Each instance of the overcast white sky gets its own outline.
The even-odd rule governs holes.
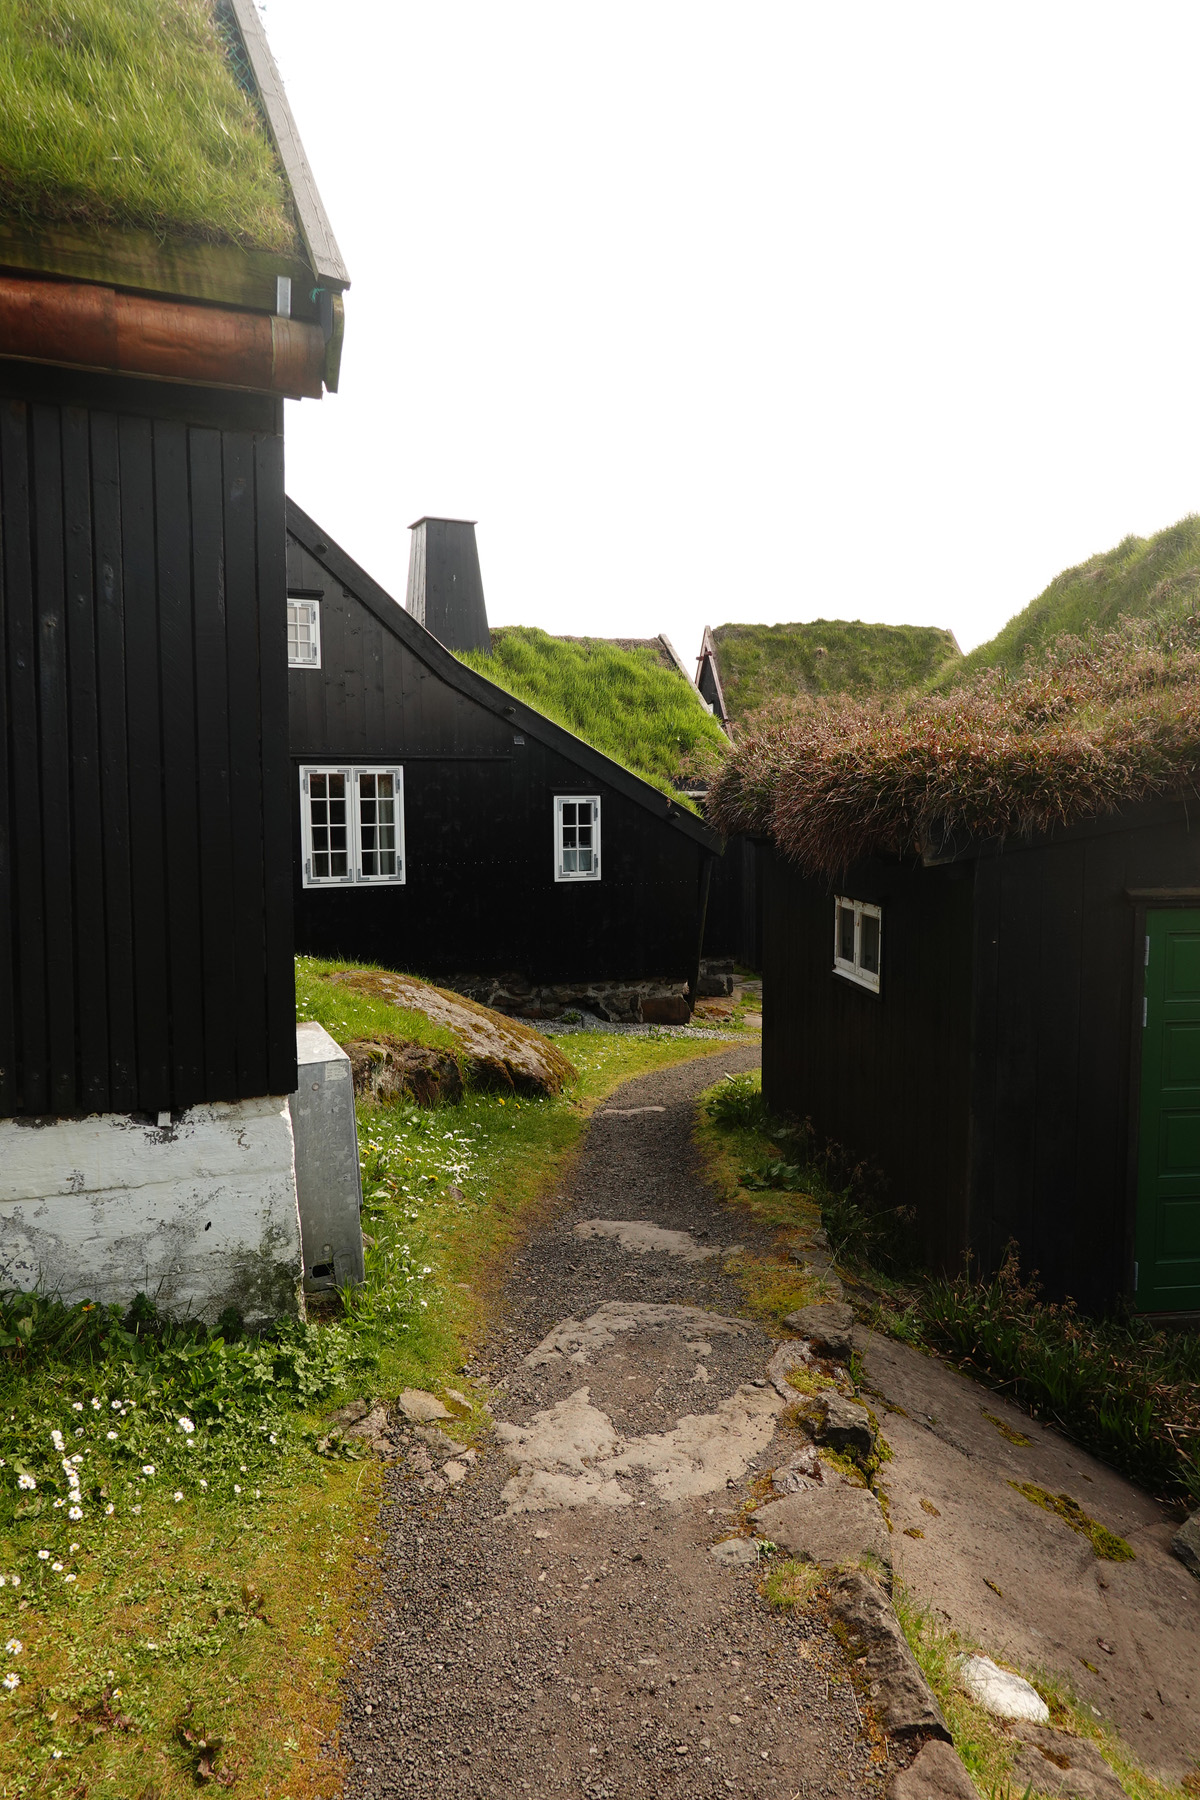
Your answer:
[[[1062,568],[1133,533],[1148,534],[1200,505],[1195,92],[1200,10],[1194,3],[814,4],[504,0],[268,0],[263,17],[351,277],[341,394],[288,407],[289,491],[400,600],[404,595],[410,521],[424,513],[476,518],[490,620],[602,635],[666,633],[690,657],[705,623],[837,617],[950,625],[965,648],[989,636]]]

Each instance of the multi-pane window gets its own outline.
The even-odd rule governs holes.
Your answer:
[[[600,880],[600,796],[555,796],[555,880]]]
[[[881,934],[881,910],[879,906],[838,895],[835,902],[834,972],[876,992],[880,989]]]
[[[315,669],[321,668],[320,617],[319,605],[316,600],[289,597],[287,602],[288,666]]]
[[[300,770],[304,885],[404,882],[403,770],[399,768],[307,768]]]

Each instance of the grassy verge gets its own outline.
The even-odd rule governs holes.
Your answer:
[[[706,1054],[715,1046],[696,1040],[595,1035],[569,1044],[580,1078],[569,1092],[544,1102],[472,1094],[456,1109],[364,1108],[360,1113],[369,1277],[337,1318],[245,1340],[231,1319],[222,1331],[167,1326],[145,1305],[124,1316],[17,1295],[0,1307],[0,1640],[7,1684],[0,1689],[0,1797],[104,1795],[112,1800],[170,1800],[232,1774],[240,1791],[267,1800],[330,1800],[340,1789],[339,1765],[327,1748],[337,1723],[337,1678],[370,1606],[380,1475],[375,1462],[317,1450],[328,1407],[355,1397],[390,1399],[403,1385],[468,1387],[458,1370],[481,1334],[504,1256],[561,1179],[595,1102],[632,1075]],[[355,1035],[359,1022],[350,1011],[337,1021],[340,1036]]]
[[[399,1007],[378,996],[343,983],[330,981],[332,976],[344,973],[372,973],[372,966],[300,956],[296,960],[297,1019],[302,1022],[311,1021],[320,1024],[341,1044],[355,1040],[377,1040],[415,1043],[457,1053],[460,1047],[454,1033],[414,1009]]]

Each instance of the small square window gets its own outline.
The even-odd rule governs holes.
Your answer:
[[[873,904],[839,896],[835,900],[834,972],[847,979],[876,993],[880,992],[881,946],[881,908]]]
[[[288,614],[288,667],[317,669],[321,667],[320,616],[319,604],[316,600],[290,597],[287,602]]]
[[[554,801],[555,837],[555,881],[600,880],[600,796],[588,796],[556,796]]]

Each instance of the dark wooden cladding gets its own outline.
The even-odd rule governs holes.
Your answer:
[[[210,395],[0,365],[0,1084],[0,1114],[60,1115],[102,1110],[153,1112],[295,1088],[286,699],[282,450],[278,409]]]
[[[322,558],[292,532],[288,542],[288,589],[321,597],[322,667],[290,670],[292,823],[298,948],[310,954],[366,960],[435,977],[514,975],[538,984],[588,980],[691,979],[700,942],[700,869],[722,842],[692,817],[669,816],[668,802],[543,720],[535,735],[527,714],[465,669],[334,548]],[[397,763],[404,767],[405,885],[304,888],[300,852],[299,769],[321,763]],[[600,794],[603,878],[597,882],[554,881],[553,798],[555,794]],[[295,508],[310,541],[320,536]]]
[[[996,1270],[1012,1242],[1051,1298],[1070,1296],[1097,1311],[1133,1294],[1136,1116],[1144,906],[1197,902],[1200,852],[1184,801],[1169,801],[1086,822],[1033,842],[985,846],[944,867],[866,862],[847,872],[837,891],[880,903],[884,911],[881,994],[860,991],[832,973],[832,886],[801,877],[772,852],[766,854],[764,1086],[773,1104],[812,1118],[817,1131],[878,1164],[890,1179],[893,1200],[915,1207],[925,1258],[946,1269],[959,1268],[968,1249],[984,1273]]]
[[[738,835],[729,839],[724,855],[717,861],[713,871],[704,938],[704,955],[714,958],[732,957],[739,966],[753,970],[762,968],[762,889],[759,874],[760,845],[755,839]]]
[[[833,971],[835,887],[803,877],[772,850],[764,849],[764,1091],[773,1107],[811,1119],[818,1134],[877,1166],[888,1179],[892,1202],[916,1207],[927,1260],[957,1262],[966,1242],[972,907],[971,866],[929,871],[871,861],[848,872],[835,891],[882,907],[881,993],[861,988]]]

